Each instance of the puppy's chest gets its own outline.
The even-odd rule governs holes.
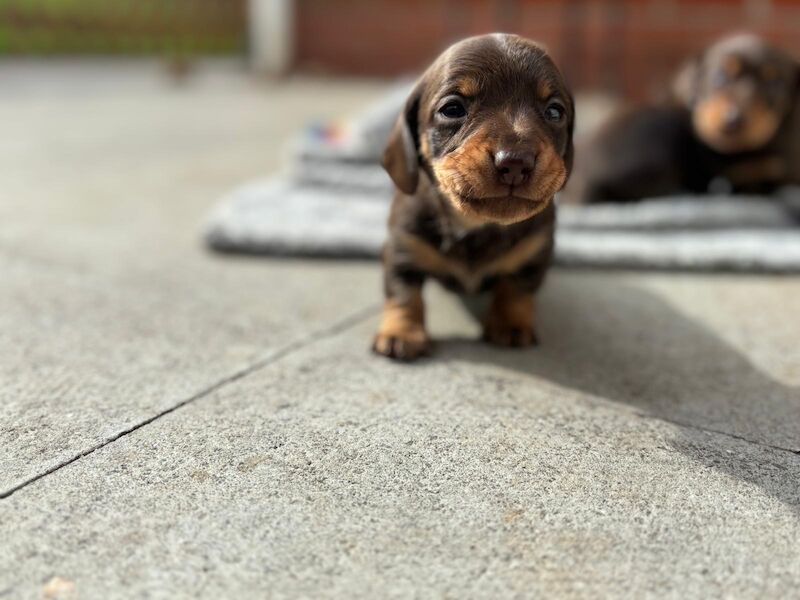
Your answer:
[[[502,256],[514,247],[519,240],[501,236],[492,231],[486,231],[482,229],[474,232],[467,232],[460,235],[441,235],[431,241],[432,245],[443,255],[462,264],[467,268],[474,270]]]
[[[458,235],[437,229],[416,231],[405,235],[404,243],[414,265],[439,280],[449,289],[473,293],[487,289],[497,277],[516,273],[544,254],[552,245],[552,228],[546,227],[508,233],[499,228],[488,227]]]

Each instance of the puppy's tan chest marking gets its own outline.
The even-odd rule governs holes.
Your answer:
[[[484,280],[492,276],[513,274],[547,247],[550,242],[552,233],[551,229],[545,228],[528,236],[521,240],[502,255],[474,265],[468,264],[464,261],[447,255],[431,244],[412,234],[405,232],[400,235],[400,240],[409,253],[415,266],[432,275],[442,277],[453,277],[468,292],[477,292]]]

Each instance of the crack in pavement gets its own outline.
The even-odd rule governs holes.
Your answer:
[[[800,449],[795,449],[771,444],[757,440],[753,440],[741,435],[712,428],[704,427],[683,422],[679,420],[675,420],[665,417],[643,412],[637,412],[636,415],[643,418],[653,419],[673,425],[682,428],[723,436],[745,442],[745,443],[777,451],[791,454],[796,456],[800,456]]]
[[[337,335],[378,314],[380,306],[372,304],[352,314],[333,325],[296,340],[205,388],[193,395],[123,430],[95,445],[37,474],[32,476],[4,491],[0,491],[0,500],[5,499],[32,484],[146,426],[161,418],[213,393],[227,385],[244,378],[292,354],[317,342]],[[644,412],[635,412],[642,419],[653,419],[679,427],[727,437],[764,448],[800,456],[800,449],[789,448],[749,439],[744,436],[716,429],[703,427]],[[612,400],[607,404],[614,404]]]
[[[317,342],[337,335],[378,314],[380,306],[372,304],[356,312],[328,327],[294,341],[228,376],[221,379],[193,395],[123,430],[95,445],[37,474],[32,476],[4,491],[0,491],[0,500],[6,499],[15,493],[36,482],[142,428],[173,412],[209,395],[227,385],[244,378],[296,352]]]

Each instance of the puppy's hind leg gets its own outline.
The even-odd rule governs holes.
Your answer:
[[[538,344],[534,323],[534,294],[521,288],[511,280],[506,277],[498,281],[493,290],[493,295],[490,305],[483,322],[483,336],[486,341],[496,345],[514,347],[524,347]]]
[[[421,274],[412,276],[402,276],[388,269],[385,273],[385,288],[386,298],[380,324],[372,348],[375,353],[395,359],[410,361],[430,353],[431,344],[425,328],[424,302],[422,296],[422,285],[424,278]]]

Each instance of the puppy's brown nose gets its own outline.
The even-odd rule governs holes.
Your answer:
[[[722,128],[725,133],[736,133],[741,128],[744,123],[744,116],[741,110],[737,107],[731,106],[725,112],[722,119]]]
[[[535,167],[535,155],[527,152],[516,152],[500,151],[495,154],[494,161],[499,178],[505,184],[512,186],[520,185],[528,181]]]

